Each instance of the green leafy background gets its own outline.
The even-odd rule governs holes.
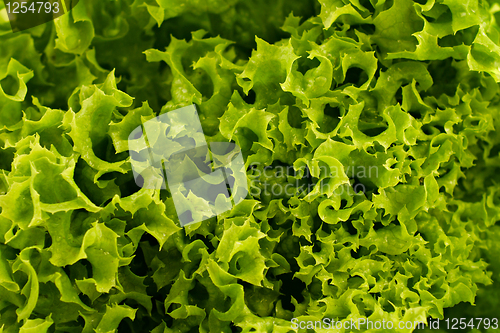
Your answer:
[[[0,332],[291,332],[290,319],[319,320],[326,317],[341,320],[423,321],[427,318],[499,317],[500,299],[500,131],[500,27],[500,6],[497,1],[423,0],[323,0],[315,1],[85,0],[55,21],[18,33],[12,33],[1,1],[0,17]],[[147,119],[196,102],[207,141],[235,141],[242,149],[247,165],[282,167],[308,168],[312,173],[270,177],[265,181],[282,185],[302,181],[313,185],[308,195],[253,195],[220,217],[180,228],[169,190],[146,190],[135,185],[127,145],[128,134]],[[351,166],[377,167],[377,176],[347,173]],[[342,171],[333,177],[318,171],[323,165]],[[360,183],[367,192],[352,193]]]

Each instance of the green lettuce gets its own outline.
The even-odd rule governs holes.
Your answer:
[[[315,322],[327,318],[345,322],[352,321],[425,322],[431,319],[498,317],[500,272],[498,240],[500,236],[500,131],[500,5],[495,1],[424,0],[213,1],[81,0],[71,12],[45,24],[17,33],[10,32],[5,7],[0,1],[0,332],[293,332],[292,319]],[[170,191],[140,188],[134,180],[128,143],[130,132],[155,116],[196,103],[207,142],[236,142],[243,152],[250,192],[244,201],[217,217],[181,228]],[[186,203],[195,207],[199,201],[194,196]]]

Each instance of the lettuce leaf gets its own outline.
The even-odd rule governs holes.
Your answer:
[[[43,25],[14,34],[9,32],[4,3],[0,4],[0,332],[290,332],[292,319],[316,321],[328,318],[346,322],[352,320],[428,322],[428,318],[497,317],[500,276],[499,248],[500,192],[500,133],[500,49],[499,4],[495,1],[367,1],[355,0],[267,1],[81,0],[69,13]],[[247,198],[227,212],[199,223],[181,227],[170,189],[155,190],[139,187],[134,180],[128,142],[130,132],[158,115],[195,103],[207,142],[235,142],[242,150],[250,189]],[[203,202],[191,192],[189,205]]]

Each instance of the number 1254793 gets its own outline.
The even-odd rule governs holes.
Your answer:
[[[6,9],[9,14],[14,13],[12,14],[41,13],[45,13],[47,14],[52,13],[56,14],[60,12],[60,7],[58,2],[26,2],[7,2],[6,5]]]

